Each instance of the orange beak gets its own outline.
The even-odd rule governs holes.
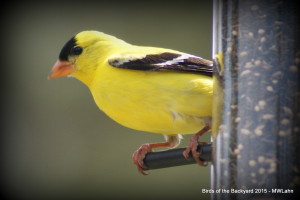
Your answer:
[[[71,62],[66,61],[62,61],[58,60],[54,65],[51,71],[49,77],[48,75],[48,80],[55,78],[67,76],[71,74],[75,70],[73,64],[69,63]]]

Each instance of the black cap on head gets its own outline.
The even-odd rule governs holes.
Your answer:
[[[59,55],[59,60],[64,61],[68,61],[68,57],[70,54],[72,48],[76,46],[76,42],[75,37],[72,37],[64,46],[61,51]]]

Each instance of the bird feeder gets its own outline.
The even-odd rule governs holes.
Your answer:
[[[266,0],[215,0],[213,7],[213,55],[215,55],[213,129],[212,133],[213,137],[211,179],[212,191],[212,199],[254,199],[258,198],[266,199],[288,197],[295,194],[300,186],[300,81],[300,35],[299,18],[297,14],[296,1]]]

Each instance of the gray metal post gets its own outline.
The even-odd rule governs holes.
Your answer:
[[[272,0],[214,0],[213,54],[216,55],[214,81],[213,142],[213,166],[211,171],[212,175],[211,179],[213,192],[212,199],[254,199],[258,198],[265,199],[288,197],[295,194],[300,185],[300,41],[299,11],[296,1]]]

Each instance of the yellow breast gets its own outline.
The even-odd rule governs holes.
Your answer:
[[[212,111],[212,78],[205,76],[196,74],[176,72],[162,71],[157,72],[151,71],[144,71],[121,69],[111,67],[108,65],[98,69],[97,74],[92,82],[89,86],[96,103],[100,109],[106,113],[112,119],[125,126],[130,128],[149,132],[165,134],[192,134],[200,130],[210,119]]]

